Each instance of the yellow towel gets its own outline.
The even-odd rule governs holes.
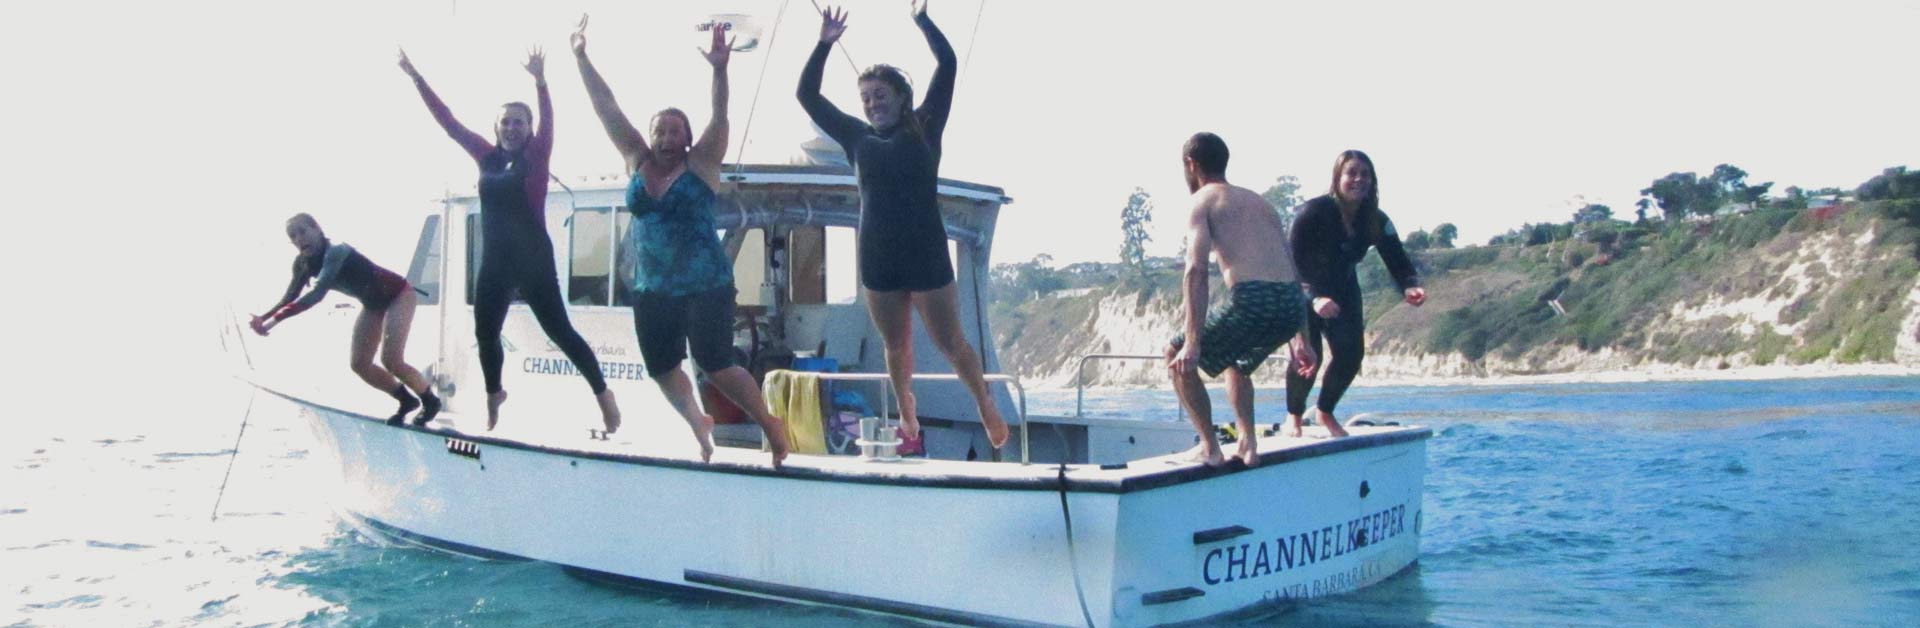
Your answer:
[[[820,379],[817,373],[782,370],[774,370],[766,373],[763,391],[773,412],[783,418],[792,453],[823,454],[827,452],[823,426]]]

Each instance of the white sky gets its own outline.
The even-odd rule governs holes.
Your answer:
[[[1233,150],[1230,179],[1259,190],[1281,174],[1299,175],[1311,193],[1324,189],[1332,158],[1346,147],[1367,150],[1378,162],[1385,206],[1405,232],[1451,221],[1474,243],[1527,221],[1567,220],[1577,194],[1630,214],[1637,190],[1672,170],[1704,172],[1727,161],[1776,186],[1853,187],[1888,165],[1920,165],[1920,88],[1910,79],[1920,2],[1130,2],[988,2],[973,41],[978,1],[934,0],[931,12],[965,60],[941,174],[1004,187],[1016,201],[1004,211],[993,261],[1022,261],[1044,251],[1060,262],[1117,259],[1120,208],[1135,185],[1157,198],[1152,254],[1175,252],[1185,194],[1176,157],[1182,140],[1198,129],[1221,133]],[[554,171],[563,177],[614,172],[619,160],[591,113],[565,40],[580,12],[593,13],[590,50],[632,118],[675,104],[705,124],[708,82],[692,25],[707,13],[744,12],[772,20],[778,0],[673,3],[596,1],[270,2],[13,2],[0,11],[0,50],[6,57],[9,173],[17,222],[4,249],[16,290],[88,295],[113,304],[186,302],[222,290],[237,267],[284,269],[288,255],[280,224],[293,211],[313,211],[335,236],[360,244],[389,266],[404,266],[422,212],[445,190],[471,190],[473,165],[433,124],[393,60],[401,44],[462,120],[482,130],[503,100],[533,100],[530,78],[517,66],[528,44],[544,45],[559,119]],[[738,148],[764,64],[769,64],[745,160],[783,162],[811,132],[791,93],[819,26],[808,2],[791,2],[777,40],[734,58],[732,115]],[[893,62],[924,82],[933,64],[901,0],[852,0],[848,45],[857,63]],[[110,307],[76,313],[55,305],[25,313],[109,327],[125,325],[130,312]],[[850,67],[835,55],[824,91],[850,113],[856,101]]]

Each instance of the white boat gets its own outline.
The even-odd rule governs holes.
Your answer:
[[[486,432],[467,296],[476,249],[477,199],[452,197],[426,219],[408,278],[425,291],[408,352],[416,365],[427,364],[450,409],[427,428],[387,426],[381,416],[392,402],[348,376],[312,377],[310,364],[345,364],[346,326],[358,307],[348,302],[307,316],[326,321],[276,329],[275,342],[244,345],[256,385],[303,407],[323,458],[342,473],[336,505],[349,520],[392,537],[470,556],[547,561],[593,580],[828,605],[942,623],[969,625],[1145,626],[1213,619],[1360,589],[1408,568],[1418,557],[1427,428],[1355,425],[1344,439],[1262,437],[1259,467],[1213,469],[1181,459],[1195,439],[1188,425],[1078,416],[1026,416],[1017,381],[996,376],[995,392],[1006,416],[1020,417],[1015,444],[1001,457],[987,446],[968,395],[952,380],[945,360],[916,325],[917,371],[932,375],[916,384],[928,455],[891,461],[861,455],[846,439],[827,438],[832,455],[795,454],[780,471],[772,468],[751,424],[724,427],[713,462],[701,463],[689,432],[640,369],[630,310],[616,296],[625,178],[606,177],[567,185],[549,195],[550,227],[574,324],[592,343],[627,419],[612,441],[588,438],[599,417],[585,386],[522,305],[511,309],[505,331],[508,400],[499,430]],[[716,211],[741,287],[740,344],[756,374],[802,357],[833,359],[847,375],[835,388],[859,393],[885,413],[880,341],[853,289],[852,233],[859,201],[850,170],[828,166],[728,166],[729,189]],[[985,315],[987,261],[997,213],[1010,201],[999,188],[943,179],[940,186],[967,334],[990,372],[998,370]]]

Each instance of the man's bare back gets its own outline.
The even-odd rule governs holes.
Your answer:
[[[1206,221],[1213,251],[1216,255],[1227,284],[1231,286],[1247,281],[1296,282],[1297,278],[1283,220],[1269,202],[1251,190],[1224,182],[1211,182],[1198,189],[1194,196],[1194,219]]]

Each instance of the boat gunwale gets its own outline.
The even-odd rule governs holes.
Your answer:
[[[1235,474],[1248,469],[1235,461],[1224,467],[1182,466],[1121,477],[1075,478],[1073,472],[1112,470],[1092,465],[1067,465],[1065,476],[1049,475],[1018,477],[965,476],[957,475],[919,476],[886,475],[835,469],[812,468],[789,465],[779,470],[764,466],[722,462],[707,462],[642,454],[582,450],[409,424],[386,426],[386,419],[346,410],[294,396],[254,382],[256,388],[300,405],[397,429],[513,450],[632,465],[796,480],[923,488],[1032,491],[1110,494],[1124,494],[1168,487]],[[1261,468],[1351,451],[1428,439],[1433,435],[1431,427],[1407,426],[1390,432],[1350,436],[1261,454]],[[1059,463],[1034,463],[1034,469],[1060,469]]]

